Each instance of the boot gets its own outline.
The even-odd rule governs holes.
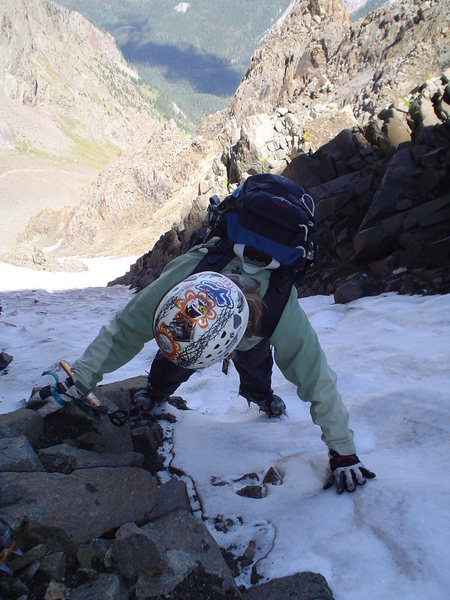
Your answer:
[[[274,417],[279,417],[283,414],[286,414],[286,406],[283,400],[278,396],[274,394],[272,390],[268,390],[267,392],[263,392],[243,393],[240,387],[239,394],[246,398],[249,406],[252,402],[258,405],[259,409],[267,414],[269,418]]]
[[[147,387],[139,389],[133,394],[132,405],[132,411],[144,415],[150,413],[156,405],[164,403],[168,400],[170,395],[157,390],[150,382]]]

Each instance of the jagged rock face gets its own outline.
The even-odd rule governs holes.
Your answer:
[[[336,103],[338,108],[350,104],[357,119],[363,123],[388,103],[408,92],[419,82],[439,74],[449,62],[448,45],[450,7],[448,3],[432,0],[424,3],[417,0],[404,0],[387,4],[355,23],[350,24],[347,11],[341,0],[296,0],[290,14],[272,30],[266,36],[252,58],[249,70],[238,89],[230,105],[230,113],[239,120],[242,116],[260,112],[272,112],[275,107],[286,104],[293,113],[303,113],[313,108],[315,104]]]
[[[69,222],[66,236],[60,253],[85,252],[102,254],[119,252],[125,255],[139,254],[148,250],[163,233],[169,230],[176,221],[187,215],[199,190],[199,179],[210,167],[212,160],[219,148],[216,141],[192,140],[181,135],[172,121],[158,129],[142,150],[124,155],[121,159],[110,164],[91,189],[89,200],[81,205]],[[224,193],[226,187],[215,190]]]
[[[145,142],[160,118],[152,106],[150,93],[143,87],[137,89],[138,73],[127,64],[110,35],[99,30],[78,13],[69,11],[54,2],[41,0],[0,0],[0,147],[14,148],[14,143],[21,142],[32,148],[51,154],[62,155],[69,153],[76,136],[102,144],[111,143],[123,149],[130,145]]]
[[[408,106],[392,106],[380,112],[379,118],[371,119],[366,127],[345,129],[316,152],[302,153],[291,161],[282,173],[306,188],[316,201],[318,225],[319,258],[314,268],[307,272],[299,290],[300,295],[335,293],[336,301],[345,302],[361,296],[396,290],[405,293],[446,293],[450,287],[448,268],[450,253],[448,233],[450,226],[448,183],[450,175],[450,130],[446,104],[450,97],[450,69],[443,76],[428,82],[408,96]],[[203,228],[198,211],[182,231],[173,229],[160,239],[152,251],[143,256],[126,276],[115,281],[141,289],[157,278],[166,262],[198,242],[199,236],[194,227]]]
[[[249,69],[230,104],[230,112],[238,119],[244,115],[267,112],[271,113],[275,107],[285,104],[301,94],[306,86],[313,78],[322,77],[323,70],[330,57],[334,55],[340,42],[349,29],[349,16],[344,4],[339,0],[317,0],[311,1],[302,0],[294,2],[292,10],[265,37],[251,59]]]

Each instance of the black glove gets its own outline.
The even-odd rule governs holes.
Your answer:
[[[340,455],[333,450],[329,450],[329,455],[330,459],[326,479],[322,489],[327,489],[335,483],[337,493],[340,494],[345,490],[352,493],[356,488],[356,484],[362,485],[366,483],[366,478],[373,479],[375,474],[366,468],[360,461],[356,454],[346,455]]]
[[[39,397],[43,400],[47,399],[52,396],[59,403],[63,405],[69,404],[73,400],[80,400],[85,397],[85,394],[77,388],[71,376],[69,376],[63,381],[57,382],[53,389],[56,391],[56,398],[52,392],[52,386],[45,386],[39,390]]]

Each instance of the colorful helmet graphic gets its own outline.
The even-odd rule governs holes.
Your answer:
[[[228,356],[234,350],[241,340],[247,327],[249,312],[248,305],[242,290],[230,279],[219,273],[207,271],[192,275],[178,284],[167,293],[161,301],[155,313],[153,326],[157,344],[164,355],[179,366],[194,369],[204,368]]]

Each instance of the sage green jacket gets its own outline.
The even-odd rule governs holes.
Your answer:
[[[274,349],[274,359],[284,376],[297,387],[297,395],[303,400],[311,403],[310,411],[313,422],[321,427],[323,442],[340,454],[351,454],[355,452],[353,433],[348,426],[349,417],[336,386],[336,376],[329,366],[316,334],[299,303],[294,286],[290,298],[269,341]],[[154,338],[153,321],[155,312],[162,298],[172,287],[191,274],[206,252],[205,246],[198,246],[187,253],[171,261],[157,280],[139,293],[120,311],[110,323],[102,327],[98,335],[87,348],[82,357],[73,364],[74,379],[81,388],[92,390],[105,373],[113,372],[128,362],[143,348],[145,343]],[[253,275],[242,273],[243,284],[258,281],[260,285],[259,292],[262,297],[266,293],[270,277],[270,271],[262,270]],[[255,336],[240,342],[238,350],[247,350],[257,344],[261,338]],[[241,267],[240,259],[235,258],[222,271],[225,275]]]

